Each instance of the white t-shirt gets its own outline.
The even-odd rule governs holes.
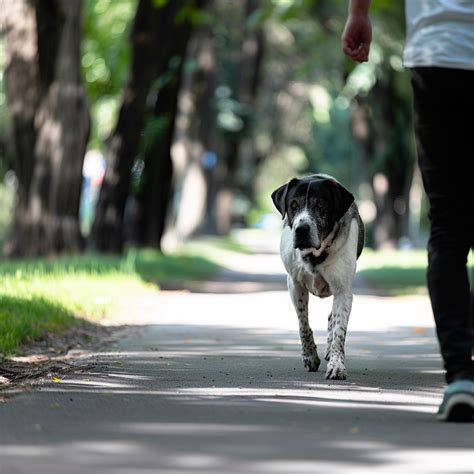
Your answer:
[[[474,70],[474,0],[405,0],[406,28],[406,42],[404,52],[404,66],[409,67],[425,67],[430,66]]]

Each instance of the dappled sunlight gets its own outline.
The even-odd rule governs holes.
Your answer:
[[[150,434],[175,435],[189,434],[204,435],[223,433],[231,433],[263,431],[266,427],[253,425],[235,424],[200,423],[153,423],[147,422],[145,423],[125,423],[121,425],[112,425],[110,429],[121,431],[125,433]]]
[[[30,393],[16,398],[9,408],[17,406],[33,428],[21,446],[11,441],[2,445],[2,463],[20,457],[41,462],[63,461],[87,474],[96,473],[98,464],[103,474],[128,474],[130,466],[139,465],[142,473],[168,472],[178,474],[201,471],[217,474],[224,472],[291,473],[336,473],[348,471],[365,473],[372,468],[388,470],[412,469],[416,462],[429,466],[429,472],[443,472],[437,468],[447,464],[441,459],[445,453],[458,456],[459,465],[468,466],[470,426],[442,426],[432,421],[441,396],[442,376],[437,367],[439,359],[433,344],[434,336],[430,328],[392,327],[385,330],[353,331],[348,340],[347,364],[350,377],[345,381],[325,380],[325,360],[317,374],[303,370],[297,331],[273,327],[250,327],[208,326],[203,323],[198,325],[148,325],[139,333],[140,345],[128,339],[102,353],[91,354],[92,367],[43,386],[36,396],[54,416],[66,419],[74,409],[85,416],[71,427],[66,422],[52,431],[44,443],[38,442],[40,433],[48,428],[29,404]],[[317,340],[321,354],[325,347],[324,337],[319,334]],[[465,434],[463,443],[459,445],[459,430]]]
[[[383,408],[383,410],[393,410],[414,412],[435,414],[437,406],[433,404],[429,405],[421,404],[423,405],[413,404],[406,405],[387,403],[385,402],[378,407],[373,401],[361,402],[334,400],[316,400],[318,399],[307,400],[263,398],[262,399],[256,398],[257,401],[272,403],[277,403],[301,405],[319,407],[331,407],[343,409],[354,409],[358,410],[362,409],[373,410]]]

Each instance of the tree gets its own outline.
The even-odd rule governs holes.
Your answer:
[[[143,246],[152,246],[160,250],[172,191],[173,168],[171,154],[178,103],[178,96],[180,89],[187,45],[192,32],[192,25],[190,21],[175,22],[170,34],[175,39],[165,60],[166,66],[165,70],[159,72],[159,77],[154,92],[156,96],[152,120],[149,122],[151,133],[145,134],[145,143],[143,155],[144,166],[136,198],[135,221],[133,222],[134,242]]]
[[[152,84],[159,74],[166,69],[170,55],[177,39],[173,35],[173,29],[178,21],[186,21],[187,3],[175,0],[164,3],[151,0],[139,0],[130,40],[132,45],[132,65],[128,80],[124,88],[122,102],[116,127],[108,141],[106,157],[107,161],[107,169],[97,205],[91,238],[93,247],[100,251],[118,252],[122,250],[125,235],[124,222],[125,207],[130,190],[132,165],[138,155],[146,108],[146,101]]]
[[[214,220],[212,216],[212,199],[208,196],[216,196],[213,187],[213,169],[215,162],[215,112],[214,97],[216,82],[216,65],[215,36],[211,24],[200,28],[193,37],[189,49],[189,60],[194,64],[194,68],[188,68],[184,75],[179,111],[179,117],[176,123],[175,140],[179,145],[179,153],[181,157],[175,171],[175,177],[179,198],[178,206],[179,212],[177,216],[172,216],[174,220],[173,231],[179,239],[188,237],[198,232],[215,233]],[[212,13],[214,10],[214,2],[208,8]],[[207,162],[203,157],[208,156]]]
[[[5,247],[5,253],[10,256],[32,256],[64,251],[80,251],[83,246],[78,217],[82,177],[82,166],[89,133],[89,117],[87,100],[80,76],[81,0],[46,0],[33,4],[25,0],[7,2],[3,7],[5,41],[7,57],[5,75],[7,97],[12,118],[15,153],[14,167],[18,181],[18,191],[14,217]]]
[[[213,3],[211,11],[217,20],[212,27],[204,28],[196,35],[192,50],[192,56],[196,64],[195,70],[188,75],[181,112],[185,126],[178,126],[178,138],[181,149],[185,150],[186,164],[178,185],[180,190],[179,212],[175,226],[178,237],[183,238],[199,232],[225,234],[229,232],[233,214],[233,203],[238,187],[246,193],[251,193],[251,186],[239,179],[238,172],[244,159],[246,167],[255,171],[255,155],[253,147],[253,129],[257,94],[263,49],[263,31],[261,23],[252,24],[251,17],[259,13],[258,2],[247,0],[233,3],[217,1]]]

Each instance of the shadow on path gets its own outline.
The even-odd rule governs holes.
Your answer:
[[[45,472],[92,473],[151,472],[187,473],[253,472],[257,473],[346,472],[376,468],[378,472],[413,472],[423,466],[425,472],[467,472],[471,464],[472,428],[468,425],[437,424],[433,417],[443,383],[435,339],[432,329],[423,328],[423,336],[401,327],[389,331],[351,332],[347,357],[350,378],[346,381],[329,381],[324,378],[324,362],[318,373],[305,372],[301,363],[299,342],[295,332],[265,328],[251,328],[196,325],[151,325],[143,327],[137,337],[128,339],[88,360],[96,366],[84,374],[74,374],[58,383],[46,385],[38,392],[17,397],[7,404],[0,404],[0,441],[5,472]],[[320,350],[325,348],[323,338],[317,340]],[[28,428],[19,431],[14,428],[19,424]]]

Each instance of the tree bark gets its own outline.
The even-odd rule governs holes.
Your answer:
[[[174,230],[179,240],[201,232],[210,234],[215,233],[215,221],[212,217],[215,179],[215,109],[212,98],[214,94],[216,70],[216,58],[215,41],[212,28],[206,27],[201,29],[194,37],[189,49],[191,57],[196,61],[197,66],[196,70],[186,74],[183,83],[180,105],[180,110],[176,133],[176,141],[181,151],[181,158],[177,164],[177,183],[180,199],[178,204],[179,212],[176,218]],[[207,152],[208,160],[203,159]]]
[[[5,76],[5,86],[9,112],[11,117],[13,149],[16,155],[12,165],[18,182],[14,215],[5,249],[6,254],[20,253],[15,240],[15,235],[20,235],[24,225],[23,221],[26,217],[30,194],[30,187],[34,166],[34,152],[36,137],[36,132],[34,123],[35,113],[40,101],[39,68],[37,57],[38,49],[35,10],[33,5],[26,0],[20,0],[5,3],[0,10],[0,22],[4,39],[6,59]]]
[[[124,211],[130,188],[132,166],[138,153],[146,106],[146,100],[153,82],[169,56],[169,52],[175,40],[171,34],[176,15],[183,2],[176,0],[169,1],[164,7],[156,8],[152,0],[139,0],[130,41],[132,46],[132,64],[130,74],[124,88],[122,102],[116,127],[109,140],[106,156],[107,162],[107,169],[97,204],[91,236],[92,246],[100,251],[113,252],[121,252],[124,241]]]
[[[167,82],[157,91],[153,113],[153,118],[163,120],[165,125],[158,136],[144,152],[144,167],[141,186],[137,197],[136,222],[136,243],[161,249],[161,242],[165,229],[173,186],[173,166],[171,153],[178,107],[178,97],[182,82],[183,70],[189,40],[193,31],[193,27],[190,20],[175,23],[170,36],[175,39],[168,52],[168,57],[162,62],[168,66],[166,70],[160,71],[161,79]],[[199,2],[195,5],[200,8],[204,2]],[[177,67],[175,61],[179,61]]]
[[[28,13],[28,25],[34,24],[37,36],[35,53],[37,61],[27,79],[32,96],[22,100],[23,91],[13,88],[7,90],[10,104],[17,102],[23,110],[27,111],[34,101],[36,108],[33,113],[33,128],[29,124],[25,134],[27,146],[16,146],[19,189],[18,199],[12,229],[4,251],[10,256],[32,256],[67,251],[79,251],[84,247],[79,225],[79,206],[82,183],[82,166],[89,133],[89,115],[85,91],[80,79],[81,0],[44,0],[36,3],[36,19],[32,22],[29,2],[23,3]],[[18,45],[13,43],[8,47],[15,51]],[[22,80],[14,74],[8,80]],[[21,24],[16,17],[12,22]],[[31,119],[31,114],[23,114]],[[39,91],[37,100],[35,91]]]

